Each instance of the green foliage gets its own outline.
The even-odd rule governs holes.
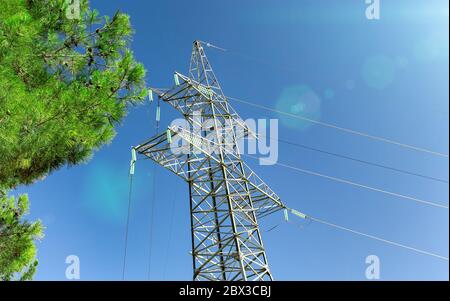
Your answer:
[[[22,221],[23,215],[28,214],[29,204],[27,195],[21,195],[17,200],[13,197],[8,198],[5,194],[0,195],[0,280],[31,280],[36,270],[37,265],[35,240],[42,238],[43,233],[42,225],[40,221],[34,222]]]
[[[132,32],[128,16],[118,12],[111,18],[99,16],[98,11],[89,9],[88,0],[81,0],[81,19],[66,19],[66,0],[1,0],[0,17],[0,188],[8,189],[20,184],[29,184],[66,164],[73,165],[87,160],[95,149],[111,141],[115,134],[114,126],[122,120],[126,113],[127,105],[142,101],[146,95],[144,79],[145,73],[143,66],[135,61],[129,48]]]
[[[28,209],[28,198],[24,194],[16,200],[5,196],[4,190],[13,188],[20,184],[29,184],[66,164],[73,165],[87,160],[94,150],[111,141],[115,134],[115,126],[125,117],[127,106],[142,101],[146,95],[144,79],[145,73],[143,66],[135,61],[129,47],[132,31],[128,16],[118,12],[111,18],[100,16],[97,10],[90,10],[88,0],[81,0],[81,16],[78,20],[66,18],[67,0],[0,0],[0,206],[0,280],[30,280],[37,267],[36,250],[33,241],[42,235],[41,222],[30,223],[19,220]]]

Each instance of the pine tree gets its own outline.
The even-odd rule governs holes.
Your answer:
[[[1,0],[0,23],[0,188],[10,188],[20,184],[28,184],[67,164],[77,164],[89,158],[93,151],[111,140],[115,133],[114,126],[122,120],[126,113],[127,105],[137,103],[145,98],[146,92],[144,81],[145,71],[141,64],[136,63],[129,48],[129,44],[132,32],[128,16],[118,12],[112,18],[100,17],[96,10],[89,10],[88,1],[81,1],[81,12],[80,19],[68,19],[65,12],[67,8],[64,0]]]
[[[22,184],[30,184],[64,165],[73,165],[88,160],[94,151],[112,140],[115,134],[115,127],[125,117],[128,106],[141,102],[146,96],[144,67],[136,62],[129,48],[132,32],[128,15],[118,12],[112,17],[100,16],[98,11],[90,8],[88,0],[80,0],[80,16],[68,18],[69,0],[0,0],[0,186],[3,218],[0,225],[0,279],[21,279],[13,276],[15,272],[22,273],[22,279],[31,279],[37,264],[34,258],[35,250],[33,239],[41,234],[41,223],[20,222],[18,218],[22,215],[29,200],[24,196],[18,197],[17,206],[13,206],[14,200],[5,196],[6,191]]]
[[[21,195],[17,200],[13,197],[8,198],[5,194],[0,195],[0,280],[31,280],[36,270],[38,262],[36,258],[36,249],[34,241],[43,237],[41,221],[34,222],[22,221],[23,216],[28,213],[29,204],[27,195]]]

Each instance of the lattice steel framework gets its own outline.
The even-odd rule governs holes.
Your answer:
[[[175,86],[168,90],[152,89],[153,93],[180,112],[189,126],[169,126],[166,132],[159,134],[135,148],[138,153],[149,158],[179,176],[189,184],[189,192],[192,238],[193,280],[273,280],[258,225],[258,219],[286,207],[277,195],[241,160],[238,140],[250,134],[250,130],[229,104],[210,65],[200,41],[194,41],[188,77],[175,72]],[[200,128],[198,132],[191,129]]]

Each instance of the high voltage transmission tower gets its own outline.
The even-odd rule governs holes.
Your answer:
[[[169,90],[151,89],[158,97],[158,104],[161,99],[180,112],[189,128],[173,125],[168,127],[166,131],[133,148],[137,153],[150,159],[179,176],[188,183],[191,220],[192,242],[193,280],[273,280],[258,223],[259,219],[269,214],[287,208],[276,194],[241,159],[238,140],[253,134],[240,117],[230,106],[213,71],[200,41],[194,41],[188,77],[175,72],[175,85]],[[157,110],[157,120],[159,120],[159,104]],[[192,128],[201,128],[196,133]]]
[[[153,102],[153,92],[158,96],[157,125],[160,119],[160,99],[169,104],[181,113],[184,123],[180,125],[172,123],[164,132],[158,134],[144,143],[132,148],[132,156],[130,175],[134,175],[134,166],[137,154],[150,159],[174,173],[188,183],[191,221],[193,270],[193,280],[273,280],[258,224],[258,219],[283,209],[286,220],[289,212],[303,219],[316,222],[345,231],[423,254],[443,259],[449,261],[447,257],[345,227],[316,218],[287,207],[273,191],[242,161],[239,146],[243,138],[250,136],[257,137],[229,104],[206,56],[201,41],[194,41],[188,77],[175,71],[175,85],[170,89],[159,89],[151,88],[150,97]],[[300,169],[296,169],[314,175],[336,180],[340,182],[449,209],[447,205],[441,205],[411,197]],[[125,273],[126,242],[123,273]],[[130,200],[132,178],[130,177]],[[218,48],[209,44],[205,45]]]

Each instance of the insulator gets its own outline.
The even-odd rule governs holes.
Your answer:
[[[177,74],[175,72],[174,77],[175,85],[178,86],[180,85],[179,78]]]
[[[150,105],[153,101],[153,93],[151,89],[148,90],[148,94]]]
[[[170,145],[172,142],[172,137],[170,129],[167,129],[166,133],[167,137],[167,140]]]
[[[160,120],[160,107],[159,104],[156,110],[156,121],[159,122]]]

